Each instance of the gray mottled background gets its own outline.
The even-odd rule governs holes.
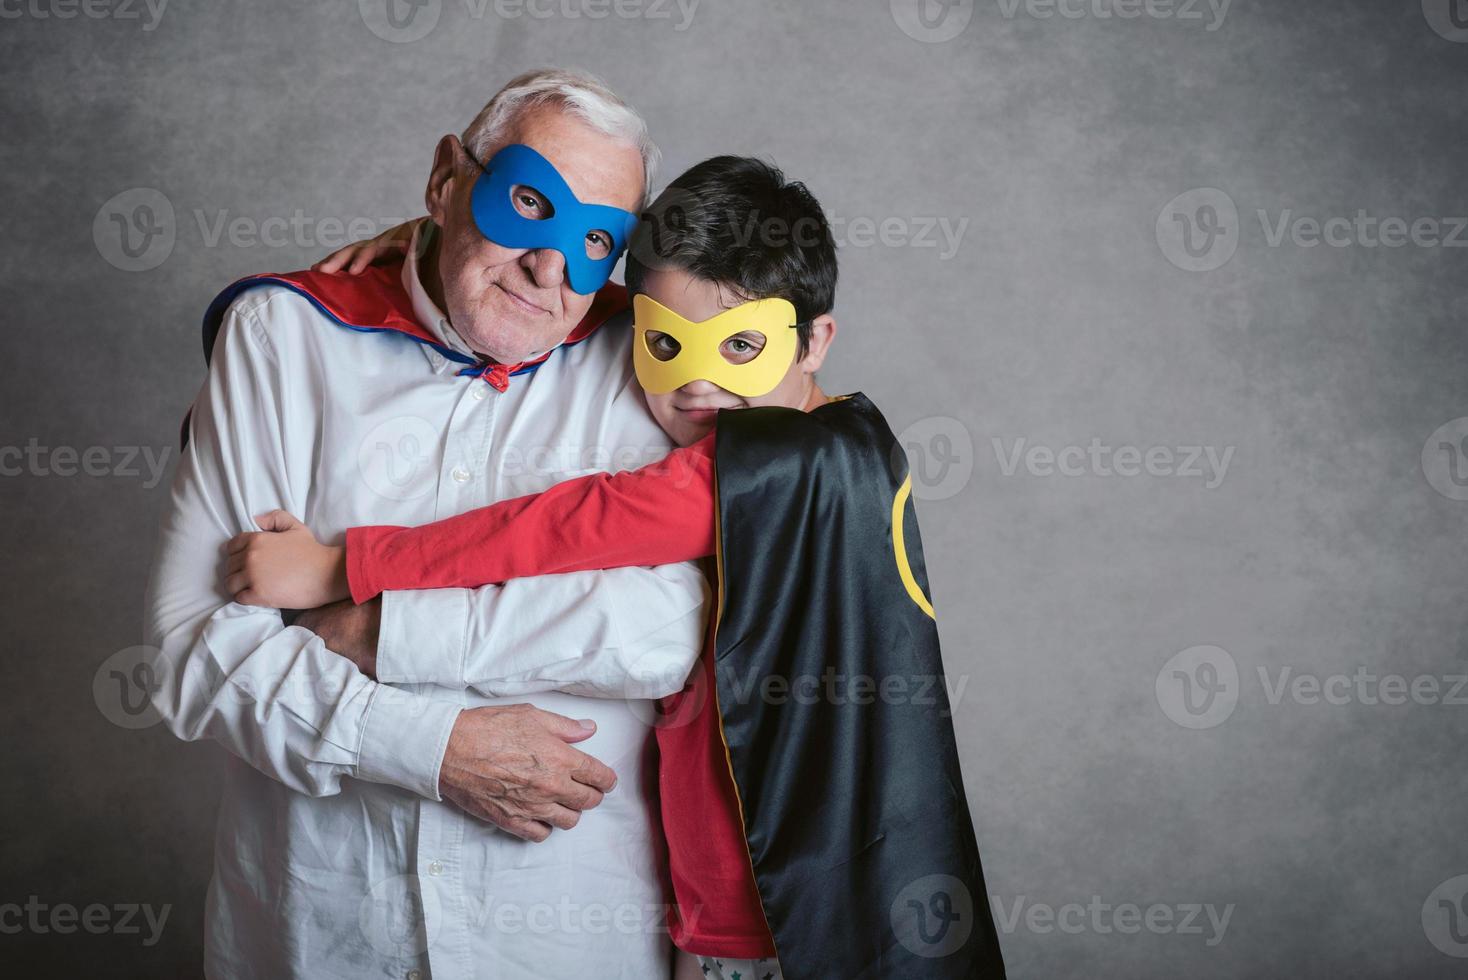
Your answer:
[[[918,7],[912,0],[833,2],[423,0],[390,24],[383,0],[278,3],[0,1],[0,170],[6,232],[0,250],[5,649],[0,904],[170,906],[161,934],[40,928],[0,908],[0,963],[39,966],[39,975],[191,976],[197,973],[220,748],[179,743],[160,726],[131,730],[108,664],[141,640],[141,593],[167,485],[146,464],[174,448],[178,422],[203,377],[197,320],[213,293],[239,274],[300,267],[347,239],[417,213],[435,139],[463,127],[494,89],[523,68],[558,62],[597,70],[646,113],[668,155],[663,179],[717,151],[765,155],[808,183],[840,225],[840,339],[824,375],[829,391],[865,390],[884,408],[918,464],[920,506],[966,771],[994,904],[1013,977],[1452,977],[1468,971],[1468,788],[1460,763],[1468,722],[1464,541],[1468,501],[1468,345],[1464,342],[1468,152],[1468,29],[1465,0],[1234,3],[980,0]],[[1308,244],[1330,218],[1335,243]]]

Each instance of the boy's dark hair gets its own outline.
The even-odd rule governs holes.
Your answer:
[[[695,277],[727,286],[747,301],[781,297],[793,303],[797,314],[800,359],[808,352],[812,318],[832,311],[837,277],[837,260],[833,236],[820,204],[801,182],[787,182],[779,168],[749,157],[717,156],[696,164],[673,181],[644,212],[630,241],[624,278],[630,294],[640,293],[648,271],[677,268]]]

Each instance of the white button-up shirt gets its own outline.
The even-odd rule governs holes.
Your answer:
[[[284,625],[279,611],[235,604],[221,584],[221,544],[273,507],[297,514],[322,540],[339,543],[350,525],[421,524],[542,488],[584,472],[633,468],[663,455],[671,444],[652,419],[632,375],[627,320],[619,317],[498,392],[431,348],[395,332],[367,333],[342,328],[289,289],[267,285],[242,293],[226,314],[173,485],[147,595],[147,641],[158,649],[156,706],[173,732],[185,739],[213,738],[229,752],[207,911],[206,969],[210,977],[637,978],[667,976],[661,832],[652,795],[656,776],[650,700],[679,690],[703,642],[708,584],[693,564],[556,575],[487,587],[386,593],[375,682],[304,628]],[[570,832],[557,830],[543,843],[525,843],[439,800],[438,769],[455,717],[463,707],[521,702],[598,724],[597,734],[578,746],[616,770],[620,784]],[[403,270],[417,318],[449,348],[468,351],[421,287],[411,258]]]

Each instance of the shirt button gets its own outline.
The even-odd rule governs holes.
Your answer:
[[[420,970],[416,969],[412,969],[407,972],[406,976],[406,980],[421,980],[422,974]]]
[[[440,876],[444,871],[444,866],[442,862],[434,859],[427,867],[427,870],[430,876]]]
[[[465,483],[469,481],[471,476],[468,470],[461,466],[451,471],[451,476],[454,481],[460,483]]]
[[[472,392],[472,397],[476,400],[483,400],[487,395],[487,383],[476,380]]]

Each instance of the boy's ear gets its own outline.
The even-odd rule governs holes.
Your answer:
[[[428,215],[440,228],[444,227],[449,210],[458,158],[461,151],[458,137],[450,134],[442,137],[436,147],[432,170],[425,191],[425,204]]]
[[[835,338],[837,331],[837,325],[833,315],[825,314],[812,319],[809,344],[807,353],[800,363],[800,368],[804,373],[813,374],[819,370],[829,349]]]

